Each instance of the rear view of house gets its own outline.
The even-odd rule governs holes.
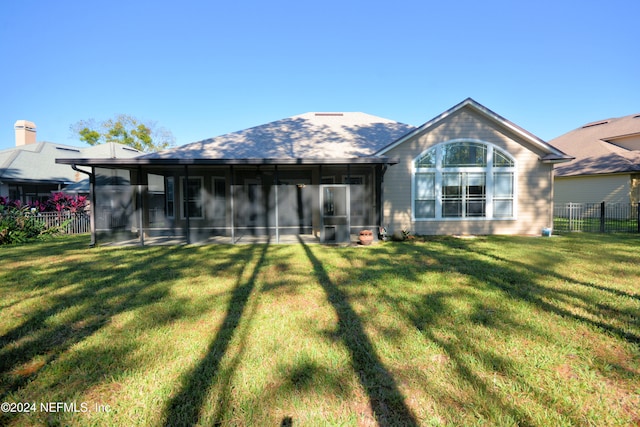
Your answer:
[[[569,160],[568,156],[472,100],[468,99],[418,128],[363,113],[308,113],[160,152],[129,159],[59,159],[59,163],[92,167],[95,235],[108,240],[163,238],[190,243],[198,241],[244,242],[253,241],[297,241],[300,237],[330,243],[349,242],[363,229],[375,231],[384,226],[391,232],[405,229],[418,234],[490,234],[537,233],[552,223],[552,170],[555,163]]]

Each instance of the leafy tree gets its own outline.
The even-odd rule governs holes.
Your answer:
[[[155,122],[143,122],[136,118],[129,115],[121,114],[109,119],[98,123],[92,119],[79,121],[70,127],[71,131],[78,136],[80,140],[90,145],[95,145],[108,142],[114,142],[129,146],[144,152],[151,152],[160,151],[169,148],[175,144],[175,139],[172,133],[168,130],[162,127],[158,127]]]

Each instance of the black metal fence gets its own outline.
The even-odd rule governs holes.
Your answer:
[[[609,232],[640,233],[640,203],[635,204],[627,203],[602,203],[570,203],[558,204],[554,206],[554,232],[598,232],[605,233]]]

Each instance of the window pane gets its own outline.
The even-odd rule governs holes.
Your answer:
[[[324,216],[344,216],[347,214],[346,207],[346,188],[342,187],[325,187],[324,192]]]
[[[465,193],[471,197],[484,197],[486,192],[485,181],[485,173],[468,173],[467,176],[467,193]]]
[[[467,166],[481,167],[487,165],[487,147],[483,144],[468,142],[462,142],[460,143],[454,143],[446,145],[442,148],[443,152],[443,167],[462,167]]]
[[[199,203],[198,203],[194,201],[189,201],[188,204],[189,213],[189,217],[202,217],[202,208]]]
[[[444,198],[451,197],[457,197],[461,196],[462,192],[461,183],[462,177],[462,173],[444,173],[443,175],[442,194]]]
[[[427,199],[435,199],[435,174],[431,173],[420,173],[415,175],[416,188],[416,192],[415,197],[422,200]]]
[[[357,185],[363,185],[364,183],[364,177],[360,176],[352,176],[350,177],[343,177],[343,182],[344,184]]]
[[[215,178],[214,181],[214,197],[217,199],[224,199],[226,195],[226,184],[224,179],[220,178]]]
[[[498,149],[494,147],[493,166],[496,167],[511,167],[514,165],[513,161],[504,154]]]
[[[188,199],[194,199],[199,196],[199,195],[201,188],[201,180],[199,179],[189,179],[187,183],[187,191],[186,191]]]
[[[435,160],[436,156],[435,152],[435,148],[429,150],[421,157],[415,161],[415,167],[419,168],[420,167],[435,167]]]
[[[486,200],[469,200],[466,205],[466,217],[484,217],[486,210]]]
[[[513,217],[513,200],[494,200],[494,217]]]
[[[462,217],[462,200],[447,200],[443,202],[443,217]]]
[[[494,197],[513,197],[513,173],[494,173]]]
[[[425,201],[417,200],[415,203],[415,218],[435,218],[435,200],[429,200]]]

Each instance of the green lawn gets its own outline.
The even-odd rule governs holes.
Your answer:
[[[640,420],[640,241],[638,236],[581,234],[551,238],[493,237],[470,239],[440,238],[344,248],[315,245],[260,245],[102,248],[88,249],[89,237],[62,237],[51,241],[0,249],[0,402],[4,402],[0,425],[219,425],[223,426],[446,425],[636,425]]]

